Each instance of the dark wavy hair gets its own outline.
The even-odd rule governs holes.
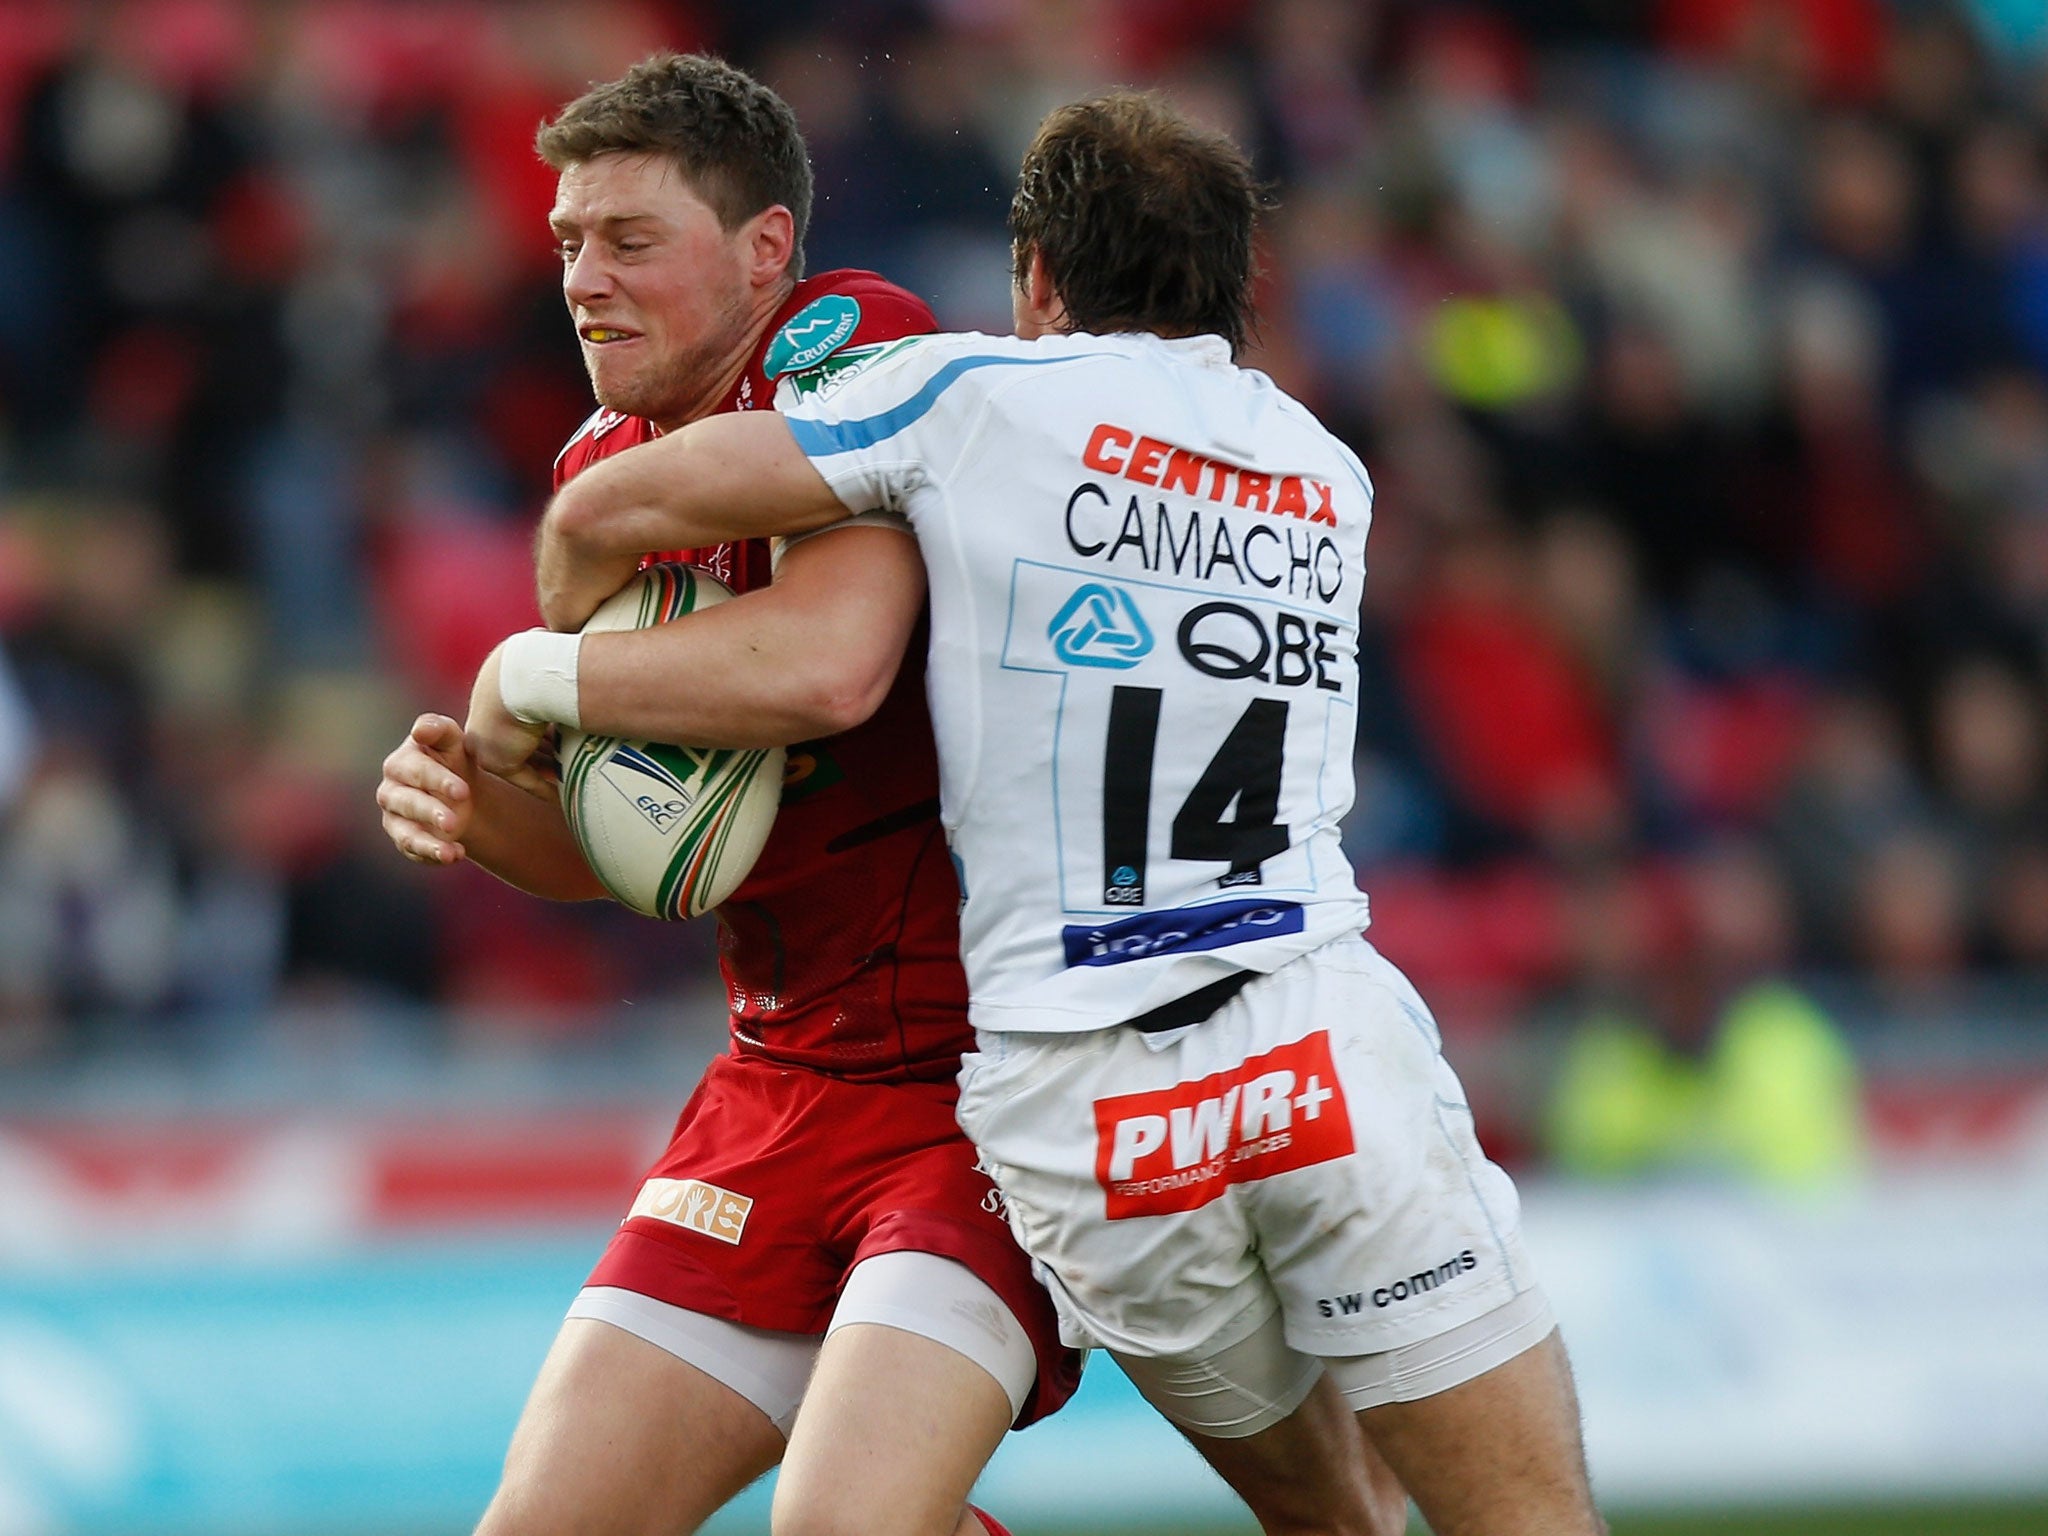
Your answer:
[[[1220,334],[1237,350],[1246,342],[1253,322],[1253,231],[1266,197],[1244,152],[1225,135],[1196,127],[1157,93],[1121,90],[1058,108],[1045,119],[1025,155],[1009,217],[1016,277],[1022,285],[1032,251],[1037,251],[1075,329],[1092,333],[1142,329],[1166,335]]]

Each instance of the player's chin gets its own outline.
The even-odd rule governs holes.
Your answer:
[[[586,348],[586,369],[591,382],[593,395],[600,405],[631,415],[652,415],[654,390],[650,386],[651,370],[619,357],[592,357]],[[638,341],[631,343],[608,343],[608,347],[640,346]]]

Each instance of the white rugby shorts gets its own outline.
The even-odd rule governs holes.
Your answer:
[[[1519,1201],[1509,1176],[1481,1153],[1461,1085],[1442,1055],[1436,1022],[1409,981],[1360,937],[1330,943],[1250,983],[1206,1021],[1164,1038],[1122,1027],[1079,1033],[984,1033],[962,1068],[959,1117],[1005,1197],[1012,1226],[1049,1284],[1067,1343],[1156,1358],[1195,1355],[1217,1338],[1243,1336],[1278,1309],[1290,1347],[1320,1357],[1374,1354],[1432,1338],[1502,1306],[1535,1286],[1519,1233]]]

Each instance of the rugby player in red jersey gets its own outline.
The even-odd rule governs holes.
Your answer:
[[[856,526],[786,547],[772,577],[766,541],[681,552],[746,595],[703,616],[736,665],[704,666],[703,628],[687,675],[631,663],[596,642],[581,653],[582,697],[602,701],[584,723],[610,734],[715,745],[798,743],[777,824],[753,873],[719,913],[732,1045],[707,1071],[544,1362],[480,1533],[687,1532],[778,1461],[775,1530],[982,1536],[1001,1529],[966,1503],[971,1485],[1006,1430],[1055,1409],[1076,1385],[1079,1359],[1059,1348],[1054,1317],[954,1116],[959,1055],[973,1044],[958,953],[957,887],[937,818],[937,771],[923,691],[923,570],[914,544],[894,531]],[[659,55],[571,103],[538,134],[538,151],[560,174],[552,222],[564,262],[564,290],[600,407],[557,460],[557,486],[595,461],[713,412],[767,408],[778,380],[830,365],[841,351],[934,328],[922,302],[869,272],[800,276],[811,176],[793,116],[777,96],[732,67],[703,57]],[[378,796],[387,833],[407,857],[440,865],[468,858],[523,889],[564,900],[600,896],[552,797],[482,771],[454,720],[429,714],[386,761]],[[479,675],[476,697],[497,699],[497,657]]]

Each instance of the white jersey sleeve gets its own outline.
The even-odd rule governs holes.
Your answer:
[[[941,768],[942,813],[963,883],[962,935],[974,1023],[993,1030],[1082,1030],[1118,1023],[1239,970],[1265,971],[1367,923],[1366,904],[1338,842],[1338,823],[1351,805],[1359,608],[1372,489],[1354,456],[1264,376],[1234,367],[1219,338],[949,336],[895,343],[782,407],[799,445],[850,509],[885,508],[907,516],[930,574],[932,612],[929,687]]]

